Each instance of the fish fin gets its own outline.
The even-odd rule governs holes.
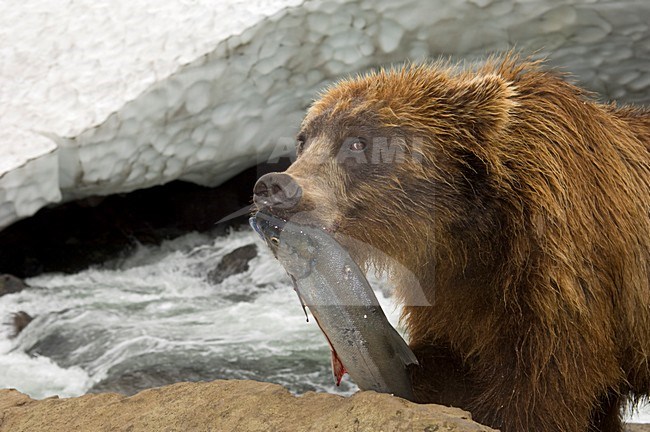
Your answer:
[[[392,336],[397,339],[395,344],[392,345],[397,348],[397,353],[400,358],[405,365],[409,365],[411,364],[418,365],[419,363],[416,356],[411,350],[408,345],[401,336],[395,329]]]
[[[305,315],[306,317],[306,321],[309,322],[309,317],[307,313],[306,306],[299,291],[298,292],[297,283],[295,279],[292,275],[289,275],[292,281],[294,288],[294,290],[297,294]]]
[[[339,386],[342,379],[343,375],[347,372],[343,364],[334,350],[331,350],[331,362],[332,370],[337,386]]]

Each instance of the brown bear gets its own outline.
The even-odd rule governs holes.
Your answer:
[[[308,111],[297,140],[297,161],[284,173],[266,174],[255,186],[255,204],[279,216],[316,224],[342,238],[352,237],[391,257],[409,270],[415,279],[390,270],[390,261],[371,252],[353,251],[358,260],[388,269],[404,307],[403,318],[420,365],[412,371],[417,402],[453,405],[472,411],[475,420],[506,432],[622,431],[621,409],[650,395],[650,111],[595,102],[589,95],[538,63],[509,54],[466,69],[440,62],[379,71],[342,81],[325,91]],[[419,301],[416,285],[421,287],[428,302]]]

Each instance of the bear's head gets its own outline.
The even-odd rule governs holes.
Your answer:
[[[343,244],[348,236],[395,259],[421,278],[437,259],[453,260],[458,251],[457,239],[471,248],[463,238],[480,235],[473,230],[477,224],[495,224],[498,217],[490,213],[491,178],[501,167],[495,151],[485,151],[506,132],[513,103],[511,84],[494,71],[458,72],[444,65],[428,64],[387,71],[383,70],[340,82],[328,89],[309,109],[297,138],[297,159],[286,172],[268,174],[260,178],[254,189],[256,207],[283,218],[319,226],[333,233]],[[359,260],[366,262],[377,258],[367,254]]]

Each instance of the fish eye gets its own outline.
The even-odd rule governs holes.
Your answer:
[[[272,245],[278,247],[280,243],[279,238],[274,236],[274,237],[269,238]]]

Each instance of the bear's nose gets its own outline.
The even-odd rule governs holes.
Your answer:
[[[253,191],[254,195],[253,200],[259,209],[267,208],[292,209],[298,204],[302,196],[302,189],[289,174],[281,173],[268,173],[259,178],[254,187]]]

